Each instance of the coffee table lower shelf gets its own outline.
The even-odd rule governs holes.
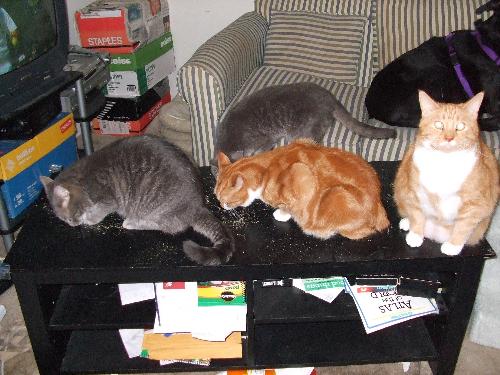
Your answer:
[[[117,330],[100,330],[96,331],[88,330],[73,331],[69,340],[64,358],[61,367],[61,373],[71,374],[94,373],[118,373],[171,372],[215,370],[224,370],[234,368],[244,368],[248,365],[244,359],[230,359],[212,360],[210,367],[202,366],[197,366],[180,363],[176,363],[168,365],[160,365],[158,361],[152,360],[145,358],[129,358],[122,343],[120,336]],[[242,346],[245,348],[245,341]]]
[[[414,320],[396,325],[367,335],[360,320],[354,320],[315,322],[292,324],[256,325],[255,330],[254,349],[255,363],[257,367],[267,367],[325,366],[399,362],[428,361],[436,360],[438,355],[424,322],[419,318]]]
[[[438,359],[438,354],[428,333],[423,319],[416,319],[370,334],[366,334],[360,320],[313,322],[290,324],[267,324],[254,326],[253,359],[244,351],[244,358],[240,360],[213,360],[209,367],[180,364],[175,364],[160,366],[158,361],[141,358],[128,359],[117,330],[85,330],[72,332],[61,367],[61,372],[74,374],[83,373],[156,372],[209,371],[237,368],[266,368],[343,365],[394,362],[432,361]]]

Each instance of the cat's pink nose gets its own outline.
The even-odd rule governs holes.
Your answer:
[[[450,142],[455,138],[452,136],[445,136],[445,140],[449,142]]]

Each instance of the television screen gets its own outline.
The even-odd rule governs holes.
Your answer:
[[[0,76],[16,69],[33,61],[54,47],[57,42],[57,33],[55,9],[53,0],[2,0],[0,3]]]

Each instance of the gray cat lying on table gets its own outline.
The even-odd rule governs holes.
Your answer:
[[[231,233],[204,205],[204,197],[200,178],[197,170],[185,154],[173,145],[162,139],[150,136],[140,136],[121,139],[82,159],[69,168],[61,172],[54,180],[44,176],[40,178],[50,203],[56,216],[71,226],[97,224],[109,214],[115,212],[124,218],[123,227],[127,229],[148,230],[159,230],[169,234],[181,233],[191,227],[212,241],[214,247],[203,247],[192,241],[184,241],[183,246],[184,253],[194,262],[205,265],[215,265],[227,262],[235,249]]]

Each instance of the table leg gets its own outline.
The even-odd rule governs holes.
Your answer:
[[[452,302],[453,306],[449,306],[449,313],[447,317],[447,323],[442,332],[442,337],[439,338],[440,346],[438,348],[439,356],[439,360],[430,364],[434,374],[445,375],[454,373],[456,365],[467,328],[470,316],[473,308],[476,295],[484,262],[484,258],[463,257],[462,269],[457,272],[457,279],[455,289],[450,299]]]
[[[42,308],[41,301],[36,283],[34,281],[32,274],[20,273],[12,276],[28,332],[40,375],[53,375],[60,374],[59,369],[62,359],[55,346],[50,338]]]

